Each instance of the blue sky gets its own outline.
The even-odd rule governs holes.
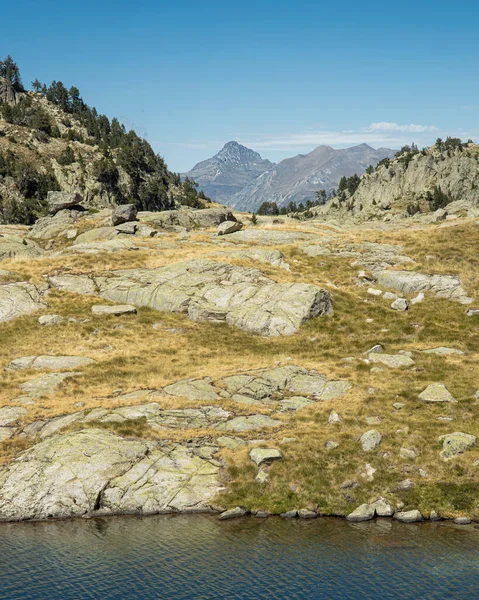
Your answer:
[[[478,31],[479,5],[471,0],[452,2],[423,0],[392,2],[366,0],[326,2],[270,0],[210,1],[90,0],[75,3],[53,0],[17,0],[2,7],[2,33],[0,39],[0,57],[10,53],[21,67],[25,85],[37,76],[42,81],[61,80],[67,86],[76,85],[87,102],[111,117],[116,116],[145,136],[174,171],[182,171],[219,150],[224,143],[234,138],[274,161],[311,150],[321,143],[342,147],[358,143],[394,147],[413,140],[423,146],[449,134],[479,140],[479,38]]]

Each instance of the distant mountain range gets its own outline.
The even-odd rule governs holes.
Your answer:
[[[215,156],[199,163],[188,172],[183,174],[194,179],[208,196],[214,200],[241,210],[255,212],[264,201],[275,201],[280,208],[291,201],[299,202],[314,198],[317,190],[324,189],[328,192],[337,187],[341,177],[362,174],[369,165],[375,165],[385,157],[392,157],[396,151],[386,148],[375,149],[366,144],[343,149],[335,149],[329,146],[322,145],[305,155],[301,154],[284,160],[276,164],[264,159],[256,152],[233,141],[228,143]]]

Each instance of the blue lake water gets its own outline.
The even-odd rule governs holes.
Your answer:
[[[0,599],[46,599],[78,600],[89,599],[163,599],[167,600],[260,599],[308,600],[313,599],[422,599],[479,599],[479,530],[472,526],[462,527],[444,523],[434,524],[405,525],[387,520],[352,525],[341,519],[323,518],[312,521],[246,518],[222,523],[212,516],[184,516],[133,517],[22,524],[0,524]]]

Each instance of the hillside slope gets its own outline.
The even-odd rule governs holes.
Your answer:
[[[391,161],[385,161],[372,173],[363,175],[356,190],[351,194],[345,191],[329,201],[325,206],[313,209],[316,214],[328,217],[340,218],[345,216],[360,220],[383,218],[408,217],[428,213],[460,201],[465,209],[479,207],[479,146],[472,143],[463,144],[458,140],[447,141],[421,151],[407,149]]]
[[[4,67],[7,61],[0,61],[0,222],[25,223],[29,224],[44,213],[47,192],[56,190],[81,193],[86,207],[101,207],[130,202],[143,210],[157,210],[170,209],[181,204],[197,207],[202,206],[206,196],[198,193],[194,184],[188,180],[181,182],[180,176],[169,171],[163,159],[155,153],[147,141],[141,138],[133,131],[129,131],[115,118],[110,121],[105,115],[100,115],[83,101],[77,88],[66,89],[61,82],[54,82],[48,87],[39,83],[35,86],[37,91],[25,91],[19,78],[18,67],[8,58],[8,69]]]

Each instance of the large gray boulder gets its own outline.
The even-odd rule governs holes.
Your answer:
[[[358,507],[351,513],[346,516],[347,520],[351,522],[361,522],[371,520],[375,517],[376,512],[375,507],[369,504],[363,504]]]
[[[135,221],[137,217],[137,207],[133,204],[123,204],[115,207],[112,214],[112,225],[117,226],[127,222]]]
[[[109,514],[133,513],[144,514],[209,510],[211,500],[221,489],[218,466],[213,462],[196,455],[187,446],[124,439],[105,430],[89,429],[50,437],[28,449],[14,461],[0,470],[0,521],[14,521],[71,517],[94,513]]]
[[[428,291],[441,298],[457,301],[463,304],[469,304],[473,300],[467,296],[460,279],[454,276],[446,275],[433,275],[409,271],[384,270],[374,273],[378,284],[384,287],[390,288],[409,294]]]
[[[382,439],[382,435],[376,430],[369,430],[360,437],[360,441],[363,451],[368,452],[372,451],[381,443]]]
[[[48,212],[53,215],[62,210],[72,208],[76,206],[81,205],[82,200],[82,196],[78,193],[73,192],[53,191],[49,191],[47,195]]]
[[[304,322],[312,318],[330,313],[332,309],[330,293],[314,285],[297,283],[277,283],[263,276],[260,271],[202,259],[197,259],[156,269],[133,269],[112,272],[110,276],[89,278],[80,275],[81,283],[73,276],[50,277],[50,283],[54,286],[71,292],[86,287],[106,299],[111,301],[173,312],[187,313],[192,320],[199,321],[225,322],[229,325],[265,336],[293,335]]]
[[[438,383],[432,383],[425,388],[419,395],[419,399],[429,403],[439,403],[444,402],[455,403],[457,402],[449,391],[444,384]]]
[[[443,441],[443,449],[440,454],[441,458],[445,460],[449,459],[464,453],[467,450],[475,446],[477,440],[476,436],[460,432],[454,432],[454,433],[443,435],[438,438],[438,441]]]
[[[77,220],[80,213],[78,211],[63,209],[52,215],[49,215],[38,219],[32,227],[28,235],[29,238],[40,239],[46,240],[59,237],[60,236],[66,236],[67,231],[71,230]]]
[[[239,231],[243,228],[243,224],[237,221],[224,221],[218,226],[217,233],[218,236],[229,234]]]
[[[42,309],[46,308],[44,297],[49,286],[44,284],[37,285],[21,282],[22,283],[0,284],[0,322],[8,321],[17,317],[30,314]]]

